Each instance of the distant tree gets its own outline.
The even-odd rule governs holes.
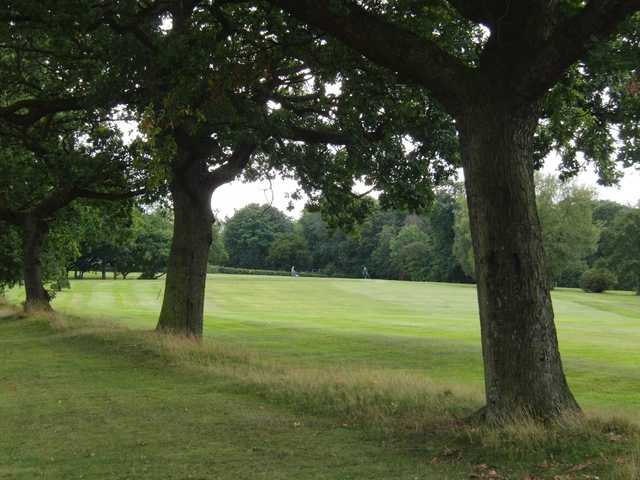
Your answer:
[[[423,228],[429,237],[429,266],[426,279],[432,281],[454,282],[467,280],[467,276],[457,260],[453,250],[455,239],[455,227],[456,212],[460,207],[456,199],[455,190],[451,191],[448,189],[437,192],[433,204],[422,218],[424,224]]]
[[[631,208],[617,202],[609,200],[595,200],[593,203],[593,220],[602,227],[605,228],[611,225],[618,215],[620,213]]]
[[[311,265],[311,255],[306,241],[303,235],[298,231],[294,231],[290,233],[281,233],[276,236],[270,246],[267,261],[271,268],[282,270],[287,270],[294,266],[300,271],[309,269]]]
[[[390,259],[398,273],[401,279],[420,281],[426,280],[431,262],[430,253],[430,240],[427,234],[422,231],[416,224],[408,224],[401,228],[396,237],[391,240],[390,245]]]
[[[561,286],[577,287],[582,274],[587,268],[587,259],[596,252],[601,229],[593,220],[593,208],[595,192],[591,189],[578,186],[571,182],[563,183],[553,176],[547,176],[537,175],[536,180],[536,190],[538,211],[542,228],[546,267],[549,278],[552,282]]]
[[[212,227],[212,241],[209,253],[208,261],[209,265],[215,265],[219,266],[226,265],[229,259],[229,256],[225,246],[221,225],[219,223],[215,223]]]
[[[271,245],[278,235],[290,234],[293,229],[291,220],[283,213],[274,207],[267,205],[250,204],[236,212],[232,217],[227,220],[223,233],[225,246],[229,256],[229,265],[234,267],[249,268],[266,268],[270,265],[267,259]]]
[[[377,202],[371,212],[357,229],[357,250],[358,254],[354,256],[354,269],[353,273],[356,277],[361,275],[363,266],[367,266],[370,275],[376,278],[392,278],[395,274],[394,269],[389,258],[389,238],[386,242],[386,250],[381,245],[381,237],[386,226],[392,227],[394,237],[398,229],[404,225],[407,213],[397,209],[385,209]],[[378,250],[380,246],[383,250]],[[376,251],[379,255],[374,255]]]
[[[83,278],[85,271],[101,271],[104,279],[108,270],[115,274],[124,272],[125,277],[129,272],[132,266],[131,249],[134,231],[133,226],[135,217],[140,214],[139,210],[133,207],[131,202],[103,202],[98,208],[94,205],[78,205],[74,206],[78,244],[78,253],[67,268],[74,271],[75,278]]]
[[[621,286],[635,289],[636,293],[640,296],[640,208],[622,210],[606,230],[603,235],[603,250],[604,256],[601,262],[616,273]]]
[[[377,244],[371,256],[369,271],[372,276],[376,278],[382,278],[395,279],[399,278],[399,273],[397,268],[391,257],[391,244],[398,234],[399,227],[392,225],[384,225],[381,231],[377,237]]]
[[[143,213],[134,218],[134,238],[131,255],[135,262],[136,269],[141,272],[140,279],[155,279],[160,273],[166,273],[173,229],[173,224],[167,211],[161,210],[148,213]]]
[[[148,212],[137,207],[123,212],[106,211],[101,215],[95,215],[99,212],[85,211],[79,256],[69,267],[76,270],[80,279],[86,271],[100,271],[104,280],[107,271],[111,271],[115,278],[119,273],[126,279],[131,272],[141,272],[141,279],[152,279],[166,271],[172,231],[172,220],[169,212],[160,208]]]
[[[422,215],[411,215],[406,211],[382,208],[379,202],[372,202],[366,215],[360,223],[352,225],[348,231],[337,227],[331,227],[320,212],[305,211],[299,221],[303,234],[307,240],[313,260],[313,268],[320,269],[328,273],[349,276],[360,276],[363,266],[367,266],[371,275],[376,278],[399,278],[400,272],[391,258],[391,242],[406,223],[416,224],[428,238],[428,250],[423,265],[426,270],[420,279],[436,281],[458,281],[466,278],[453,254],[452,247],[454,235],[453,227],[456,204],[455,198],[446,191],[438,189],[433,205]]]
[[[609,235],[609,230],[617,216],[624,211],[628,211],[631,207],[626,206],[614,201],[606,200],[595,200],[593,206],[593,218],[595,223],[600,227],[601,233],[598,243],[597,250],[587,260],[589,267],[606,266],[607,264],[606,259],[607,253],[605,253],[606,245]],[[624,284],[624,280],[620,287],[623,288],[633,288]]]
[[[475,265],[473,247],[470,229],[468,208],[463,196],[458,197],[458,207],[455,214],[453,252],[456,259],[465,274],[475,280]]]
[[[309,248],[311,256],[311,263],[310,268],[314,270],[322,269],[332,262],[333,258],[330,242],[331,234],[328,224],[324,221],[320,212],[314,211],[304,210],[298,222],[303,236]]]

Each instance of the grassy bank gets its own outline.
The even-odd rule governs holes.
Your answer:
[[[27,319],[11,316],[0,320],[0,407],[3,422],[0,438],[0,478],[163,478],[236,479],[240,478],[421,479],[508,478],[599,478],[631,480],[639,473],[637,428],[625,421],[568,418],[546,430],[528,421],[497,430],[467,424],[461,420],[479,406],[479,400],[464,387],[449,389],[407,373],[393,375],[387,370],[361,366],[315,368],[310,366],[283,364],[272,357],[208,338],[202,344],[75,318],[57,317]]]
[[[449,388],[463,388],[470,398],[482,397],[482,367],[475,291],[474,286],[382,281],[211,275],[207,285],[205,334],[230,348],[253,352],[280,364],[319,370],[330,368],[367,368],[403,377],[416,378]],[[588,410],[599,414],[624,416],[640,421],[640,308],[640,297],[627,293],[586,294],[582,291],[559,289],[553,295],[563,360],[570,384],[581,404]],[[65,313],[112,321],[130,328],[153,329],[163,294],[163,281],[140,281],[86,280],[72,282],[72,289],[59,294],[54,303],[55,309]]]

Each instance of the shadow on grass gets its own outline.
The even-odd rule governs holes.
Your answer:
[[[357,429],[368,440],[380,442],[402,455],[426,457],[434,464],[467,464],[478,479],[521,478],[601,478],[625,480],[637,480],[639,471],[638,448],[640,436],[637,426],[624,419],[567,415],[555,422],[544,425],[519,414],[500,428],[470,423],[464,420],[481,406],[482,400],[476,390],[460,385],[433,384],[425,376],[393,370],[356,367],[330,368],[301,368],[292,362],[277,361],[209,339],[198,342],[188,339],[149,332],[133,331],[108,323],[51,314],[32,318],[14,315],[2,321],[33,323],[53,329],[49,342],[53,349],[58,342],[83,354],[115,355],[138,368],[153,368],[216,383],[216,389],[255,397],[299,413],[334,419],[339,428]]]

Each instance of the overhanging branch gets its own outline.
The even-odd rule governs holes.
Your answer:
[[[101,192],[82,189],[77,190],[78,198],[100,200],[115,201],[128,199],[145,194],[147,190],[141,189],[129,191],[107,192]]]
[[[258,146],[256,142],[246,142],[238,145],[225,163],[211,173],[209,178],[208,185],[209,189],[213,190],[222,185],[231,181],[239,175],[249,163],[251,157]]]
[[[87,107],[88,101],[88,97],[71,97],[67,98],[45,99],[28,99],[16,101],[10,105],[4,107],[0,107],[0,119],[17,126],[29,126],[37,122],[41,119],[47,116],[58,112],[80,110]]]
[[[20,214],[14,211],[7,208],[0,208],[0,220],[14,225],[20,225]]]
[[[556,27],[553,33],[541,48],[537,49],[537,55],[525,64],[525,70],[518,76],[523,79],[518,88],[522,93],[536,98],[543,94],[556,83],[569,66],[582,58],[593,44],[604,41],[612,35],[621,23],[640,10],[640,0],[591,0],[580,13],[570,17]]]
[[[436,43],[393,24],[348,0],[339,1],[333,0],[267,0],[272,4],[284,9],[300,20],[327,32],[376,63],[394,71],[404,80],[419,84],[429,89],[436,98],[452,112],[458,111],[467,93],[471,91],[469,84],[473,76],[473,69],[465,65],[458,59],[441,48]]]

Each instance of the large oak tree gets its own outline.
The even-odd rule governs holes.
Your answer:
[[[131,89],[139,92],[126,103],[139,118],[141,129],[154,154],[158,169],[168,185],[174,210],[174,232],[158,329],[197,337],[202,335],[206,272],[213,218],[210,202],[213,190],[243,174],[251,178],[271,175],[275,169],[298,178],[309,193],[319,192],[334,205],[356,206],[350,189],[355,179],[367,174],[372,182],[395,187],[394,198],[406,204],[419,205],[427,199],[429,170],[419,168],[432,153],[427,147],[407,163],[400,133],[390,125],[402,121],[389,114],[397,105],[382,83],[378,94],[357,91],[357,69],[353,61],[348,72],[334,58],[345,53],[302,27],[291,27],[278,9],[255,9],[239,2],[195,1],[158,2],[136,10],[135,2],[112,2],[99,13],[130,48],[118,70],[130,79]],[[328,85],[340,81],[344,94],[331,93]]]
[[[476,267],[485,372],[486,402],[484,417],[492,421],[523,412],[540,417],[553,417],[563,411],[579,409],[566,381],[559,352],[548,280],[545,273],[542,237],[535,201],[533,171],[540,162],[540,154],[555,146],[562,152],[567,173],[575,172],[580,167],[578,152],[598,162],[603,181],[611,181],[615,174],[615,139],[608,125],[618,124],[623,147],[618,158],[629,163],[638,161],[637,68],[638,45],[637,20],[631,17],[640,9],[639,0],[542,1],[516,2],[505,0],[472,1],[468,0],[430,1],[268,0],[299,19],[339,39],[354,50],[395,73],[400,81],[421,86],[456,121],[462,157]]]

